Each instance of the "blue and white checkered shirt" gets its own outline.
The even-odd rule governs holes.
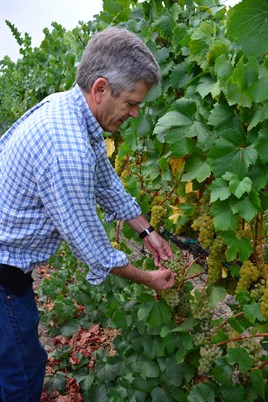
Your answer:
[[[23,115],[0,139],[0,263],[16,266],[29,273],[36,264],[45,261],[53,255],[63,239],[67,242],[73,253],[90,267],[87,279],[91,284],[99,284],[105,279],[112,268],[125,266],[128,262],[127,257],[124,253],[112,247],[96,212],[97,203],[107,214],[107,220],[129,220],[141,214],[140,208],[135,201],[124,189],[108,158],[101,128],[91,112],[79,87],[75,86],[71,91],[51,95]]]

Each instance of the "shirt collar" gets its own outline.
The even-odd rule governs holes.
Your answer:
[[[101,127],[93,114],[90,109],[87,103],[84,95],[79,86],[76,84],[74,88],[71,91],[72,96],[74,97],[77,102],[78,106],[79,106],[86,121],[89,136],[91,141],[95,142],[99,142],[104,140],[102,135],[103,131]]]

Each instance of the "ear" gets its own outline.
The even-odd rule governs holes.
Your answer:
[[[91,91],[91,95],[93,99],[96,104],[100,104],[101,103],[104,96],[110,88],[109,87],[109,81],[104,78],[101,77],[97,79],[92,86]]]

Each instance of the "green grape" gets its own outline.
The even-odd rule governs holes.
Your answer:
[[[245,260],[240,268],[240,278],[237,284],[236,290],[236,294],[237,293],[244,290],[249,290],[251,284],[257,281],[260,275],[260,273],[258,267],[254,265],[251,261],[247,260],[246,261]]]
[[[151,208],[151,218],[150,223],[153,227],[158,228],[163,224],[163,221],[167,214],[166,210],[163,206],[159,205],[156,205]]]
[[[173,288],[172,289],[168,289],[161,292],[161,295],[170,307],[173,309],[179,305],[180,301],[179,295],[177,289]]]
[[[213,221],[212,217],[207,213],[205,212],[194,220],[192,224],[192,229],[199,232],[198,236],[198,240],[202,247],[208,250],[209,250],[213,243],[215,232]]]
[[[199,333],[200,332],[193,334],[192,339],[193,345],[195,346],[199,346],[204,344],[208,342],[209,340],[209,336],[206,334],[201,332]]]
[[[180,316],[181,317],[187,317],[189,312],[189,304],[188,297],[187,293],[182,290],[184,289],[179,289],[173,288],[171,289],[165,290],[161,292],[161,295],[167,303],[173,309],[175,314]]]
[[[201,346],[200,351],[200,357],[198,369],[198,374],[201,375],[208,374],[211,369],[212,368],[216,358],[222,355],[222,350],[219,346],[215,345],[211,345],[208,343],[203,346]]]
[[[223,263],[226,261],[225,254],[226,246],[223,240],[220,236],[217,236],[213,242],[211,247],[210,250],[210,254],[207,260],[208,268],[208,283],[213,284],[215,283],[221,278],[222,274]]]
[[[260,281],[252,285],[254,286],[250,289],[250,296],[257,301],[260,300],[265,292],[265,288],[266,288],[265,284],[265,280],[263,279],[260,280]]]
[[[191,307],[194,317],[200,320],[208,320],[212,318],[213,310],[210,305],[208,300],[204,299],[200,302],[195,299],[191,299],[190,304],[191,302]]]
[[[175,287],[179,286],[184,279],[185,271],[185,266],[179,261],[174,259],[170,259],[170,260],[164,262],[163,264],[164,268],[171,270],[173,272],[174,272],[175,279],[175,283],[174,285]]]

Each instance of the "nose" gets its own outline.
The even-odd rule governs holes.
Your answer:
[[[130,112],[129,110],[129,115],[130,117],[134,118],[138,117],[139,111],[139,105],[133,105],[131,108]]]

